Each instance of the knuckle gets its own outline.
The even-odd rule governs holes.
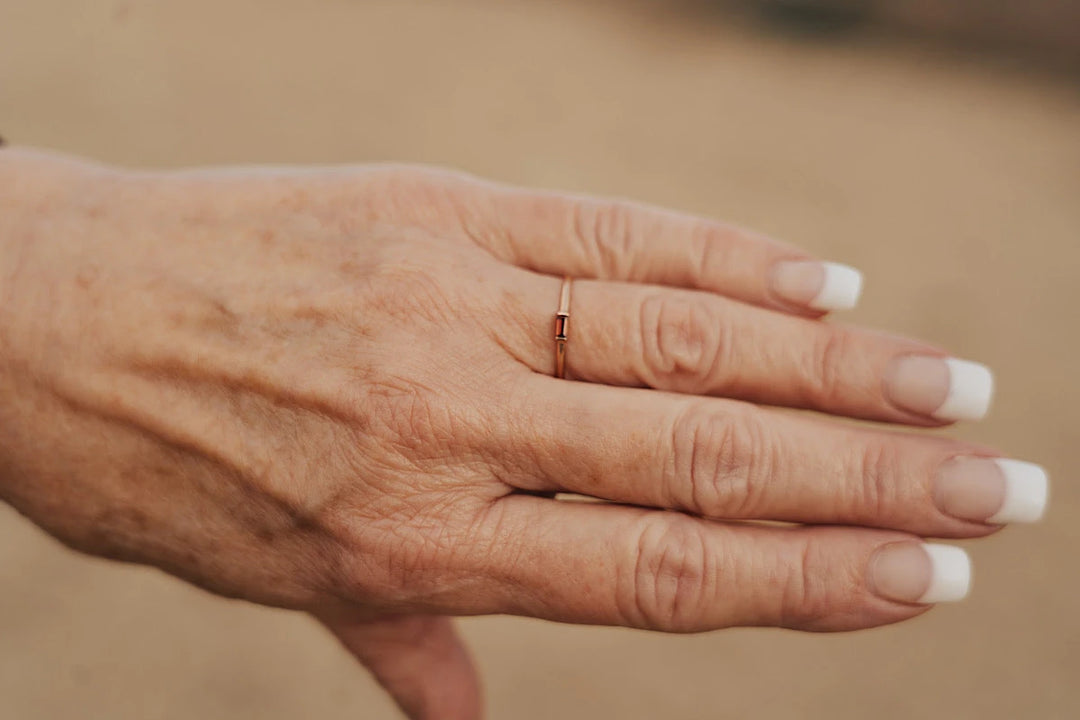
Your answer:
[[[690,244],[696,269],[701,277],[723,277],[730,273],[730,269],[747,267],[750,258],[739,256],[738,250],[742,245],[743,233],[737,228],[713,222],[701,222],[692,227]]]
[[[434,513],[415,507],[415,503],[400,500],[390,505],[385,503],[379,511],[339,509],[333,517],[326,517],[322,525],[333,539],[322,554],[333,558],[332,586],[341,589],[351,601],[359,601],[403,604],[432,597],[452,589],[455,578],[450,570],[458,564],[455,558],[464,540],[454,514],[468,516],[468,508],[454,508],[458,513],[448,513],[450,504]]]
[[[405,164],[392,164],[365,172],[357,179],[346,185],[339,202],[343,208],[364,219],[374,218],[382,220],[397,221],[402,219],[419,220],[426,226],[438,227],[442,222],[452,224],[456,219],[460,224],[467,215],[475,193],[475,179],[460,171]],[[418,208],[423,208],[422,216],[418,214]]]
[[[809,629],[836,613],[837,596],[833,590],[838,584],[839,576],[830,571],[828,546],[812,532],[805,532],[786,564],[785,572],[780,575],[782,586],[779,590],[779,625],[783,627]]]
[[[602,277],[630,277],[633,262],[637,255],[640,234],[636,232],[632,208],[625,203],[616,201],[584,201],[571,205],[573,232],[580,242],[598,276]]]
[[[717,413],[700,404],[694,404],[682,413],[675,422],[673,432],[673,471],[668,479],[669,491],[673,504],[696,513],[717,517],[743,518],[755,516],[763,505],[765,488],[779,463],[774,444],[767,439],[767,430],[762,419],[751,410]]]
[[[371,423],[368,429],[371,435],[398,448],[416,452],[441,447],[448,434],[445,419],[438,407],[437,398],[415,383],[399,378],[387,377],[373,383],[366,389],[364,401]]]
[[[891,516],[899,505],[899,497],[900,489],[898,481],[902,474],[901,468],[903,461],[899,448],[892,442],[870,442],[859,451],[857,463],[854,470],[857,478],[856,491],[850,494],[853,506],[845,509],[853,519],[872,520],[877,524]]]
[[[717,561],[700,522],[685,517],[656,513],[648,516],[636,527],[629,556],[629,570],[623,574],[623,613],[631,625],[673,632],[689,632],[700,628],[710,603],[716,592],[716,574]]]
[[[670,294],[657,293],[647,296],[641,303],[639,325],[647,384],[685,391],[698,390],[716,375],[717,367],[730,366],[726,360],[732,346],[722,320],[703,303],[671,296]]]
[[[444,325],[450,321],[458,301],[449,291],[439,270],[426,260],[418,263],[414,261],[402,262],[388,253],[387,260],[376,265],[368,275],[366,292],[362,294],[363,306],[367,311],[386,317],[389,322],[415,324],[420,320],[435,324]]]
[[[835,401],[843,391],[845,380],[850,374],[853,353],[851,333],[841,328],[822,326],[822,330],[811,359],[812,364],[807,381],[810,385],[809,395],[815,399],[819,405]]]

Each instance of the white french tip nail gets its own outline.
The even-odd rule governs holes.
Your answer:
[[[994,459],[1005,476],[1005,497],[1002,507],[987,521],[995,524],[1018,523],[1031,523],[1039,521],[1044,514],[1048,501],[1048,477],[1046,471],[1040,466],[1033,463],[1009,459]]]
[[[830,311],[835,310],[848,310],[854,308],[857,304],[861,294],[863,282],[863,276],[859,271],[849,266],[830,262],[823,262],[824,270],[824,281],[821,289],[817,295],[808,305],[814,309]]]
[[[945,401],[933,414],[937,419],[950,421],[961,420],[979,420],[987,415],[994,391],[994,381],[992,372],[986,366],[979,363],[947,357],[945,361],[949,371],[949,388]]]
[[[932,569],[932,579],[929,586],[918,602],[928,604],[959,601],[965,598],[969,593],[972,575],[970,558],[963,549],[953,546],[940,544],[924,543],[922,547],[931,559]]]

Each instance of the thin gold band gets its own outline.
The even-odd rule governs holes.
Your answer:
[[[569,323],[569,312],[572,278],[564,277],[562,283],[558,310],[555,316],[554,334],[555,344],[555,378],[565,379],[566,347],[568,339]]]

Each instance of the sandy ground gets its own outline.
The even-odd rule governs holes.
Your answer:
[[[493,718],[666,718],[991,718],[1080,718],[1079,491],[1075,476],[1080,440],[1080,401],[1076,371],[1080,257],[1080,96],[1074,83],[929,48],[850,40],[830,45],[786,41],[694,15],[681,4],[511,0],[255,1],[0,0],[0,131],[11,139],[143,166],[236,162],[331,162],[397,159],[449,164],[507,181],[629,196],[747,223],[864,269],[868,282],[864,304],[850,319],[927,337],[996,368],[1001,394],[989,420],[953,431],[1047,464],[1056,480],[1049,519],[970,545],[978,571],[972,598],[901,626],[841,636],[809,636],[770,630],[735,630],[688,638],[556,625],[511,618],[473,619],[462,624],[486,676]],[[332,641],[303,617],[215,599],[153,571],[85,559],[63,550],[11,511],[0,509],[0,718],[393,718],[395,712],[374,685]]]

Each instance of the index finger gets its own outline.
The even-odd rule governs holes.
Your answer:
[[[963,549],[924,542],[904,533],[849,527],[788,527],[717,523],[677,513],[603,504],[567,502],[514,494],[495,503],[488,527],[495,528],[491,556],[486,559],[486,575],[493,579],[496,611],[578,623],[619,625],[673,632],[694,632],[736,626],[775,626],[814,631],[842,631],[889,624],[919,615],[932,603],[960,600],[968,593],[971,566]]]

